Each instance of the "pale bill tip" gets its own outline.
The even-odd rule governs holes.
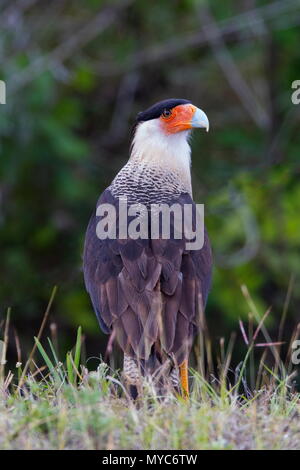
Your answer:
[[[197,108],[192,119],[192,120],[191,124],[193,128],[205,128],[207,133],[209,130],[209,121],[207,115],[201,109]]]

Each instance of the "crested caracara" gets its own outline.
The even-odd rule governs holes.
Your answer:
[[[131,386],[138,386],[142,375],[150,375],[161,384],[163,379],[177,387],[180,379],[182,394],[188,396],[188,359],[193,339],[200,327],[199,318],[205,307],[210,284],[212,263],[209,239],[204,228],[202,247],[197,249],[187,248],[186,235],[182,227],[182,237],[175,233],[175,216],[169,216],[170,236],[165,238],[162,233],[162,219],[158,217],[159,236],[151,236],[152,212],[162,205],[192,208],[192,225],[194,230],[196,205],[193,201],[190,169],[191,155],[189,136],[193,128],[204,128],[208,131],[209,123],[205,113],[185,99],[167,99],[138,114],[128,162],[119,172],[111,184],[101,195],[88,226],[85,240],[83,266],[85,283],[102,330],[108,334],[114,333],[117,341],[124,353],[124,376]],[[128,233],[120,235],[121,218],[128,226],[138,213],[137,207],[146,207],[148,236],[133,236]],[[99,236],[96,225],[105,218],[106,236]],[[128,206],[128,219],[122,216]],[[115,209],[115,218],[109,210],[110,206]],[[126,201],[127,205],[121,208],[120,201]],[[105,211],[97,210],[103,206]],[[131,205],[135,211],[130,212]]]

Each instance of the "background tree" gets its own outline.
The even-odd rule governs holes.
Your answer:
[[[160,1],[68,1],[3,0],[1,4],[0,77],[7,84],[7,105],[0,105],[0,233],[1,255],[0,288],[1,316],[8,305],[13,307],[13,322],[24,344],[31,342],[53,285],[60,286],[51,319],[58,324],[61,342],[68,343],[69,331],[81,324],[88,337],[88,355],[104,353],[106,339],[101,337],[83,282],[81,270],[82,241],[89,217],[97,197],[128,158],[130,128],[137,113],[154,102],[169,97],[187,98],[207,112],[211,123],[211,131],[208,135],[198,134],[193,137],[193,183],[196,201],[205,203],[207,223],[213,246],[215,261],[213,285],[206,314],[215,340],[237,328],[238,318],[248,315],[248,307],[239,287],[245,283],[262,313],[270,304],[273,308],[269,326],[276,336],[289,286],[290,296],[285,334],[287,338],[298,320],[300,257],[299,107],[291,103],[291,82],[300,78],[299,33],[299,2],[290,0],[267,2],[250,0],[221,2],[188,0]]]

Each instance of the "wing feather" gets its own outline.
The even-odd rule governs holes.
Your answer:
[[[96,229],[98,219],[95,213],[91,218],[86,234],[83,264],[85,283],[89,293],[101,327],[106,334],[115,329],[119,345],[127,354],[134,355],[147,360],[157,343],[168,354],[174,355],[178,363],[182,362],[189,349],[195,332],[199,327],[199,309],[204,309],[210,285],[212,260],[208,236],[205,231],[205,243],[201,250],[185,251],[185,239],[180,240],[173,238],[167,240],[160,238],[156,240],[109,239],[101,240],[97,238]],[[119,224],[118,201],[107,188],[101,196],[97,204],[108,203],[115,205],[117,215],[116,224]],[[189,194],[183,194],[176,200],[170,201],[170,205],[175,203],[184,204],[194,204]],[[199,299],[204,301],[198,306]]]

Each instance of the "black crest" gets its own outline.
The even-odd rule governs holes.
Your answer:
[[[174,99],[167,99],[159,102],[153,105],[146,110],[139,113],[138,113],[136,121],[138,122],[145,121],[146,121],[160,117],[164,110],[170,110],[175,107],[179,105],[191,103],[190,102],[189,100],[181,99],[176,99],[172,98]]]

